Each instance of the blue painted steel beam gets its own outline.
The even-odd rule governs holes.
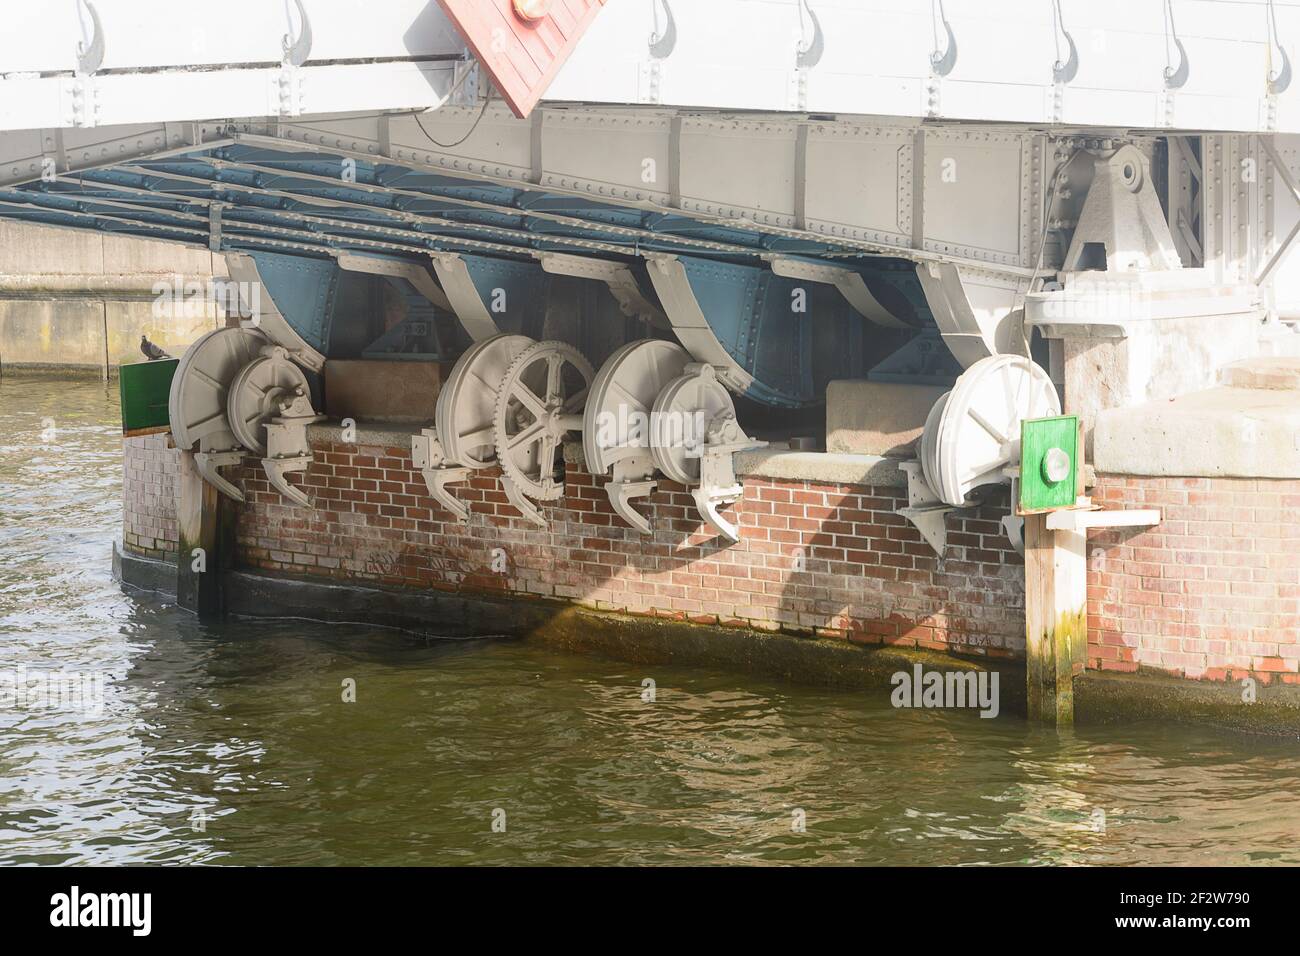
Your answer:
[[[776,275],[767,268],[684,257],[678,257],[698,306],[726,355],[753,380],[745,394],[763,404],[787,407],[802,407],[823,402],[827,382],[838,377],[863,377],[867,369],[863,346],[866,320],[832,289]],[[675,316],[670,309],[670,320],[689,319],[689,315]]]

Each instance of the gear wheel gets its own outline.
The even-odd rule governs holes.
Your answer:
[[[538,500],[555,500],[564,493],[564,478],[556,479],[557,459],[565,433],[581,431],[584,405],[594,376],[593,367],[574,347],[560,341],[542,341],[521,352],[508,370],[498,391],[493,425],[496,456],[504,477],[526,496]]]

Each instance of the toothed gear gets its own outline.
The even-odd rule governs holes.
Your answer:
[[[583,410],[594,375],[593,367],[575,348],[559,341],[542,341],[520,353],[507,372],[498,390],[493,426],[497,461],[505,477],[528,497],[538,500],[554,500],[562,496],[564,489],[561,455],[564,434],[581,431]]]

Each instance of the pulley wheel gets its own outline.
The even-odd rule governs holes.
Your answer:
[[[169,419],[174,442],[179,449],[190,450],[202,439],[206,450],[233,450],[239,443],[231,429],[227,414],[229,388],[238,372],[259,356],[260,351],[269,341],[261,332],[250,328],[235,327],[217,329],[203,335],[190,346],[178,362],[169,393]]]
[[[310,395],[310,387],[302,369],[290,359],[282,346],[263,350],[264,354],[243,368],[232,382],[228,393],[227,412],[231,430],[240,443],[256,456],[263,457],[266,453],[264,425],[280,413],[280,402],[292,399],[296,394]]]
[[[647,476],[655,466],[650,451],[650,420],[655,400],[669,383],[682,375],[685,365],[691,361],[689,353],[675,342],[647,339],[627,344],[612,354],[596,375],[584,413],[583,446],[587,469],[593,475],[606,474],[618,461],[643,457]]]
[[[553,500],[561,496],[564,490],[562,463],[559,459],[565,433],[582,430],[584,408],[594,374],[590,364],[573,346],[557,341],[544,341],[533,345],[521,353],[507,372],[498,392],[494,420],[494,431],[497,459],[505,476],[527,497],[539,500]]]
[[[730,392],[718,381],[712,365],[701,365],[697,371],[686,373],[668,384],[653,405],[651,420],[651,453],[655,464],[666,477],[685,485],[697,485],[700,475],[700,459],[710,423],[720,415],[736,416]]]
[[[936,494],[949,505],[961,506],[971,491],[980,485],[1004,482],[1004,469],[1019,457],[1020,424],[1023,420],[1059,415],[1061,410],[1058,393],[1046,372],[1029,358],[1002,353],[978,361],[963,373],[950,393],[937,430],[935,464]]]
[[[503,333],[477,342],[461,355],[439,394],[435,410],[435,426],[447,460],[470,468],[481,469],[492,466],[496,460],[493,426],[498,389],[516,358],[535,342],[527,336]]]
[[[935,402],[927,416],[922,434],[918,456],[920,462],[925,483],[937,496],[937,439],[940,422],[951,392],[946,392]]]

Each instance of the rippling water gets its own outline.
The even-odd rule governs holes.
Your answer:
[[[120,448],[115,390],[98,383],[11,377],[0,379],[0,667],[105,673],[102,711],[0,707],[0,861],[8,863],[420,864],[441,863],[1227,863],[1300,863],[1300,744],[1151,723],[1083,731],[1064,740],[1012,718],[984,721],[968,714],[891,710],[885,696],[786,686],[705,669],[637,668],[503,640],[431,641],[391,631],[290,621],[200,625],[186,613],[120,591],[110,576],[110,547],[120,528]],[[645,677],[657,681],[656,702],[641,700]],[[356,682],[356,703],[341,700],[348,679]],[[805,833],[791,828],[799,810],[807,820]]]

